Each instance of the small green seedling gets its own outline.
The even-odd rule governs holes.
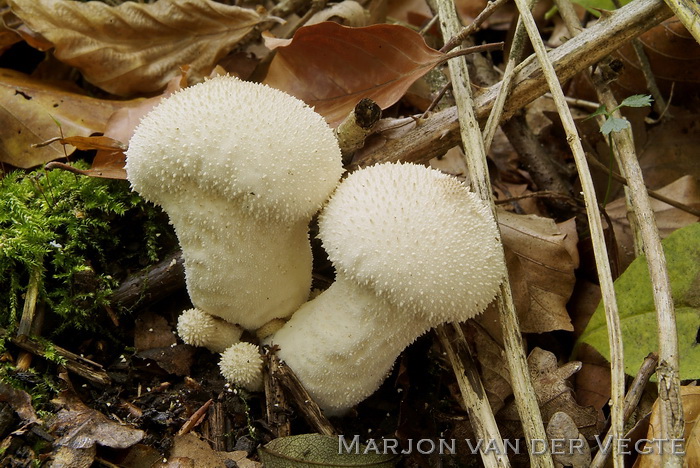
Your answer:
[[[653,101],[651,95],[632,95],[623,100],[617,107],[609,111],[602,105],[584,120],[587,120],[601,115],[605,117],[605,121],[600,128],[601,133],[608,138],[608,145],[610,149],[610,155],[608,169],[609,171],[608,182],[605,196],[602,203],[606,205],[608,201],[612,184],[612,171],[614,155],[612,132],[619,132],[632,126],[626,118],[619,118],[612,116],[616,111],[624,107],[631,107],[635,108],[642,107],[649,107]]]
[[[612,132],[618,132],[630,127],[631,126],[628,120],[624,118],[617,118],[613,116],[616,111],[624,107],[631,107],[635,108],[642,107],[649,107],[654,99],[649,95],[632,95],[623,100],[620,104],[611,111],[607,111],[604,105],[601,105],[595,112],[588,116],[585,120],[601,115],[604,115],[606,119],[600,130],[602,134],[608,136]]]

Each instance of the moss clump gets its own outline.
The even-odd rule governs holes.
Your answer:
[[[49,312],[60,316],[54,334],[69,328],[92,330],[99,329],[95,314],[108,304],[108,297],[118,282],[117,277],[129,270],[157,261],[164,239],[173,239],[162,213],[129,189],[128,182],[84,177],[67,172],[37,170],[32,172],[14,171],[0,180],[0,326],[10,328],[16,325],[23,306],[23,296],[30,281],[38,279],[38,301],[43,302]]]

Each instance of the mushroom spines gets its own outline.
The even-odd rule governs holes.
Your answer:
[[[168,192],[197,188],[240,203],[244,210],[254,217],[287,220],[311,217],[334,188],[343,170],[338,145],[332,131],[323,118],[301,101],[276,89],[226,76],[215,78],[182,90],[165,99],[142,119],[129,144],[126,170],[133,187],[146,198],[160,205],[167,203]]]
[[[426,315],[435,323],[448,320],[464,320],[482,311],[494,297],[505,273],[496,224],[487,205],[455,178],[425,167],[412,164],[382,164],[353,172],[337,189],[319,219],[320,236],[331,260],[339,271],[360,284],[370,287],[393,304],[410,312]]]
[[[244,342],[240,342],[231,346],[222,353],[219,365],[221,373],[229,382],[242,387],[250,391],[260,391],[263,385],[262,374],[262,370],[263,362],[259,352],[259,347],[255,344]]]

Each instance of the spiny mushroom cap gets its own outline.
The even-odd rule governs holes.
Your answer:
[[[221,76],[179,91],[164,100],[141,121],[129,143],[126,168],[128,177],[134,189],[147,199],[168,209],[169,193],[186,190],[190,193],[193,186],[224,199],[238,202],[244,211],[259,219],[269,219],[287,222],[311,217],[331,193],[343,171],[339,147],[331,129],[320,115],[301,101],[276,89],[228,76]]]
[[[222,353],[219,365],[221,373],[227,381],[240,386],[250,391],[260,391],[263,385],[262,374],[262,359],[259,353],[259,347],[251,343],[241,342],[231,346]]]
[[[376,294],[403,310],[424,316],[432,326],[448,321],[466,320],[481,312],[495,296],[505,273],[502,249],[498,241],[497,226],[487,205],[455,178],[432,169],[412,164],[382,164],[355,171],[340,185],[319,218],[320,238],[338,273],[374,290]]]
[[[206,313],[196,308],[184,310],[178,319],[177,328],[178,335],[187,344],[194,346],[204,346],[214,352],[222,352],[234,343],[238,342],[243,332],[242,328]]]

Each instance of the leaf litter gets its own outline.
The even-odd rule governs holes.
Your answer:
[[[0,52],[7,55],[18,45],[35,48],[63,62],[70,74],[23,74],[9,67],[0,69],[1,162],[5,171],[12,167],[28,169],[50,163],[50,167],[71,167],[73,158],[91,160],[91,169],[70,169],[94,177],[125,179],[123,150],[139,120],[164,97],[211,75],[247,69],[261,61],[261,32],[279,23],[260,3],[249,9],[211,0],[163,0],[153,3],[124,2],[118,5],[62,0],[8,0]],[[285,441],[267,426],[264,397],[231,388],[220,378],[213,354],[182,345],[174,333],[174,318],[187,300],[181,284],[179,294],[159,303],[138,305],[132,316],[106,311],[115,325],[111,339],[123,345],[104,352],[105,339],[80,335],[79,341],[58,337],[60,344],[81,353],[89,348],[91,357],[106,366],[115,383],[113,388],[93,388],[75,375],[53,383],[46,376],[59,372],[61,362],[32,361],[31,365],[47,375],[15,370],[1,374],[0,400],[15,413],[15,432],[2,434],[2,449],[40,441],[50,449],[24,453],[27,464],[49,456],[55,463],[86,467],[103,456],[128,466],[259,466],[256,446]],[[595,278],[590,276],[586,226],[579,218],[561,218],[541,201],[547,188],[534,185],[515,148],[505,142],[491,149],[498,198],[518,199],[499,215],[516,306],[531,355],[528,359],[538,400],[550,434],[589,438],[600,433],[609,391],[609,367],[605,360],[572,361],[568,354],[599,299]],[[284,20],[308,22],[290,39],[267,40],[276,44],[264,82],[303,99],[335,126],[362,97],[373,98],[387,114],[372,139],[402,141],[420,129],[425,116],[405,95],[415,82],[425,89],[424,96],[439,96],[445,58],[433,27],[425,36],[418,33],[432,15],[424,0],[405,2],[344,2],[323,8],[304,18],[308,5],[293,13],[283,11]],[[358,407],[354,417],[333,421],[341,431],[367,437],[398,437],[420,421],[433,420],[416,433],[437,438],[469,433],[467,412],[460,405],[454,378],[428,334],[415,344],[426,356],[407,350],[398,369],[379,391]],[[653,125],[631,117],[647,185],[684,204],[697,208],[697,128],[694,107],[674,102],[668,117]],[[521,437],[497,316],[493,309],[464,327],[479,364],[482,380],[504,437]],[[624,269],[633,257],[632,235],[623,199],[606,206]],[[669,46],[661,42],[668,31],[679,31],[677,22],[645,35],[644,43],[678,66],[677,52],[686,46],[694,60],[687,35],[679,34]],[[652,201],[662,237],[699,220],[687,212]],[[561,137],[549,128],[538,136],[564,173],[571,164],[570,156],[551,140]],[[514,13],[504,8],[481,28],[502,40]],[[27,389],[54,388],[53,406],[41,405],[40,419],[28,392],[16,388],[21,382]],[[694,397],[687,393],[686,437],[698,439]],[[459,0],[456,5],[467,23],[482,10],[484,1]],[[458,162],[437,161],[433,163],[463,179],[469,169]],[[17,349],[9,345],[2,362],[20,365]],[[401,466],[419,466],[426,462],[414,454],[399,462]],[[683,86],[689,89],[698,81],[687,66]],[[463,452],[452,456],[459,463],[473,462],[474,457]],[[318,277],[332,277],[332,270],[317,264]],[[620,100],[647,92],[635,89],[620,95]],[[297,419],[294,434],[310,431]],[[685,329],[681,319],[681,334],[690,337],[694,321]],[[637,466],[653,466],[654,460],[638,458]],[[440,105],[455,105],[448,91]],[[204,418],[193,422],[188,420],[204,408]],[[383,24],[387,16],[400,20],[400,24]],[[595,151],[601,143],[585,133]],[[697,457],[697,449],[690,445],[689,457]],[[8,454],[19,462],[20,451]],[[652,415],[649,434],[657,423]],[[285,456],[301,458],[295,451]],[[192,426],[192,432],[177,433]]]

